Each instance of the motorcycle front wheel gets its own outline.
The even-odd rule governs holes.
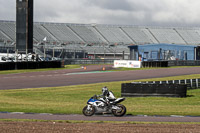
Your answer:
[[[126,107],[124,105],[118,104],[119,105],[115,105],[121,109],[119,110],[112,110],[113,115],[119,117],[124,116],[126,113]]]
[[[95,108],[94,107],[90,105],[87,105],[83,108],[82,113],[86,116],[90,116],[94,115],[95,111]]]

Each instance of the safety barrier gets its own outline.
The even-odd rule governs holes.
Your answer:
[[[25,69],[32,69],[47,68],[61,68],[62,64],[61,65],[61,61],[48,61],[34,62],[28,61],[30,62],[6,62],[0,63],[0,70],[10,70]]]
[[[168,66],[200,66],[200,60],[195,60],[197,61],[193,60],[189,60],[185,61],[181,60],[183,61],[179,60],[173,60],[175,61],[172,60],[170,61],[168,61]]]
[[[170,84],[159,84],[141,83],[124,83],[123,85],[122,83],[122,88],[121,93],[122,97],[144,97],[148,96],[159,97],[186,97],[187,95],[187,87],[186,85]]]
[[[142,63],[142,67],[168,67],[168,61],[143,61]]]
[[[200,88],[200,79],[184,79],[182,80],[173,80],[159,81],[153,81],[139,82],[137,83],[143,83],[158,84],[176,84],[183,85],[187,85],[187,89],[195,89]]]
[[[122,96],[137,97],[142,96],[158,96],[177,97],[186,97],[186,94],[187,90],[192,89],[196,89],[200,88],[200,79],[186,79],[182,80],[176,80],[158,81],[150,81],[142,82],[124,83],[122,85],[121,91]]]

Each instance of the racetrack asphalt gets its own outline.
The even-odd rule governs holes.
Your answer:
[[[0,90],[13,89],[35,88],[44,87],[53,87],[62,86],[77,85],[84,84],[97,83],[106,82],[119,81],[136,80],[140,79],[159,78],[163,77],[176,76],[194,74],[200,74],[200,67],[177,68],[173,68],[153,69],[148,70],[126,71],[106,71],[102,72],[102,68],[105,67],[106,69],[107,70],[112,69],[112,65],[103,65],[105,66],[98,65],[90,65],[92,66],[87,66],[87,70],[81,69],[73,69],[57,70],[53,71],[37,72],[14,74],[0,75]]]
[[[112,115],[96,115],[88,117],[87,117],[83,115],[66,115],[40,114],[27,114],[21,113],[17,112],[19,113],[0,113],[0,119],[26,119],[45,120],[62,120],[67,121],[71,120],[80,121],[109,121],[134,122],[200,122],[200,117],[181,116],[138,116],[126,115],[122,117],[116,117]]]

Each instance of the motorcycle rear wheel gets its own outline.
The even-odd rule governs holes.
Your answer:
[[[95,111],[95,109],[92,105],[89,111],[88,109],[88,105],[87,105],[83,108],[82,113],[86,116],[90,116],[94,115]]]
[[[117,106],[122,109],[120,111],[116,110],[112,110],[113,115],[117,117],[121,117],[125,115],[126,113],[126,107],[124,105],[119,104],[115,106]]]

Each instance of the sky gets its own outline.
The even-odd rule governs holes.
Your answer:
[[[200,0],[34,0],[34,22],[45,22],[66,23],[92,24],[90,23],[102,24],[127,25],[150,26],[167,26],[165,27],[174,26],[192,26],[190,27],[199,26],[200,28]],[[16,20],[16,0],[0,0],[0,20]]]

